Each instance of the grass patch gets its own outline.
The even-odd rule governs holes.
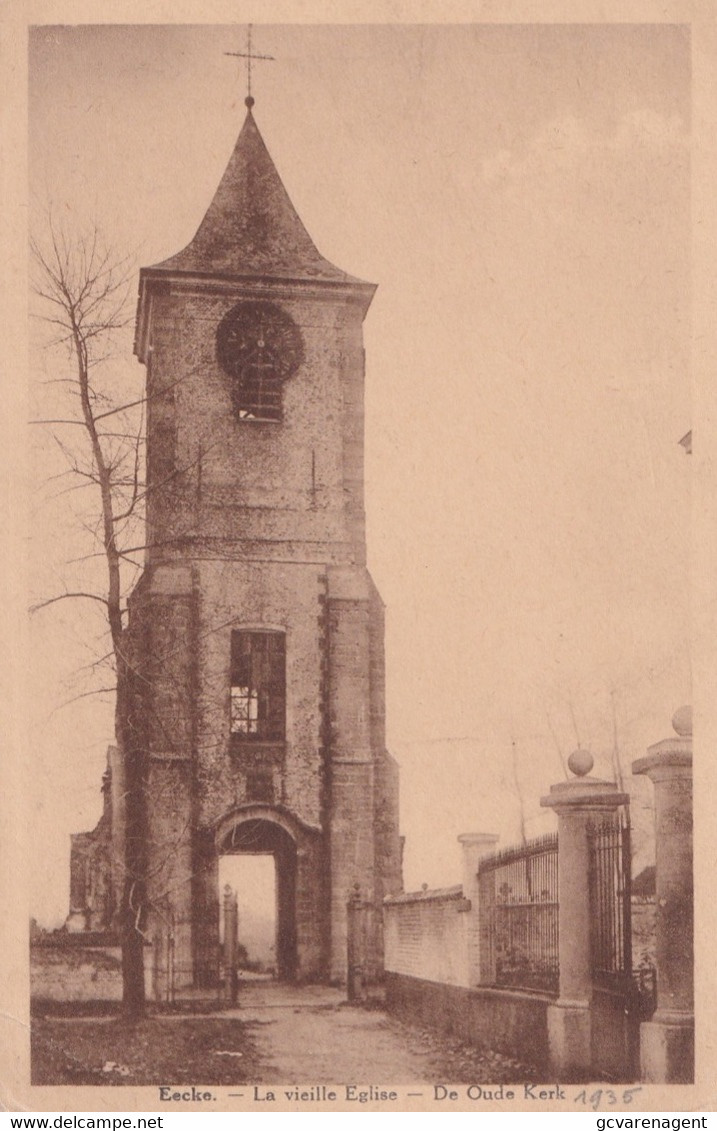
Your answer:
[[[37,1085],[92,1085],[227,1084],[243,1083],[258,1076],[258,1059],[250,1025],[239,1020],[210,1017],[180,1017],[162,1014],[133,1022],[120,1016],[101,1019],[35,1016],[32,1022],[32,1084]]]

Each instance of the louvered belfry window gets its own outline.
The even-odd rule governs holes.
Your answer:
[[[220,365],[232,379],[232,396],[237,417],[244,420],[282,421],[282,385],[297,371],[303,360],[304,349],[301,331],[287,311],[272,302],[239,302],[224,316],[217,330],[217,357]]]
[[[285,638],[284,633],[234,630],[231,639],[231,733],[234,742],[252,741],[279,742],[285,739],[286,685]]]

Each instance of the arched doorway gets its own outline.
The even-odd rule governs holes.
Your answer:
[[[222,822],[217,832],[216,844],[218,856],[249,855],[259,857],[273,857],[274,865],[276,975],[281,980],[295,981],[297,969],[296,902],[297,860],[296,843],[285,822],[271,815],[252,815],[245,813],[236,815]],[[239,902],[241,907],[241,892],[237,892]]]

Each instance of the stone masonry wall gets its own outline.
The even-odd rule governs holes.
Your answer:
[[[260,545],[274,557],[318,558],[347,562],[363,562],[363,357],[360,308],[322,292],[306,297],[289,288],[272,288],[270,296],[258,286],[204,295],[178,289],[152,297],[152,362],[148,372],[150,406],[148,456],[155,487],[148,500],[152,560],[187,554],[179,539],[200,538],[212,553],[221,539],[223,556],[259,556]],[[283,385],[284,418],[281,423],[236,420],[232,407],[230,380],[216,360],[215,332],[220,320],[238,299],[268,298],[286,310],[300,327],[305,343],[305,360],[297,374]]]
[[[386,1008],[395,1016],[426,1028],[435,1028],[474,1045],[503,1053],[550,1074],[550,1063],[548,1032],[548,1008],[552,999],[545,995],[441,984],[399,973],[386,973]]]
[[[363,470],[363,320],[368,300],[365,289],[262,280],[198,279],[175,276],[151,284],[148,359],[148,558],[141,615],[146,649],[162,653],[151,672],[146,723],[151,755],[151,840],[155,863],[167,838],[176,837],[172,906],[162,910],[175,924],[177,963],[211,963],[217,947],[212,837],[220,821],[258,801],[267,803],[266,820],[285,814],[299,822],[296,911],[302,970],[327,975],[329,947],[333,975],[342,976],[345,965],[345,906],[352,883],[358,882],[369,900],[400,887],[396,765],[385,752],[383,610],[366,572]],[[237,301],[268,301],[278,304],[300,326],[305,360],[283,387],[283,421],[238,420],[233,409],[232,381],[216,360],[216,329]],[[283,632],[286,645],[286,741],[245,743],[230,734],[231,635],[233,630]],[[352,592],[336,594],[331,577],[339,572]],[[193,886],[182,878],[196,870]]]
[[[80,1002],[85,1001],[122,1001],[121,951],[119,946],[68,946],[35,944],[30,946],[30,988],[32,1001]],[[145,948],[145,979],[147,991],[151,994],[151,948]]]
[[[369,575],[369,631],[370,719],[371,743],[374,759],[374,807],[373,822],[375,837],[375,900],[379,906],[386,895],[398,895],[403,889],[399,828],[399,775],[397,762],[386,749],[385,696],[385,619],[383,602],[373,581]]]
[[[200,562],[195,571],[199,608],[197,657],[198,689],[196,708],[196,764],[199,821],[204,827],[215,824],[229,809],[246,801],[247,775],[259,764],[271,769],[275,803],[285,806],[301,820],[316,829],[321,823],[323,639],[318,630],[322,573],[313,565],[221,561]],[[240,748],[230,749],[230,680],[231,634],[233,629],[273,629],[286,633],[286,741],[269,747],[245,744]]]

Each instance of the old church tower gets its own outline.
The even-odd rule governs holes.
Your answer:
[[[129,640],[142,672],[135,708],[146,750],[149,932],[160,955],[171,924],[176,985],[211,985],[219,966],[218,860],[224,853],[270,854],[276,862],[278,975],[299,980],[344,978],[346,962],[346,901],[355,883],[374,905],[401,887],[396,765],[385,749],[383,607],[366,567],[363,448],[364,354],[362,328],[375,288],[339,270],[321,256],[293,207],[257,127],[249,97],[244,125],[218,189],[192,242],[175,256],[141,271],[135,352],[147,371],[147,553],[144,573],[130,600]],[[379,914],[371,951],[380,963]]]

